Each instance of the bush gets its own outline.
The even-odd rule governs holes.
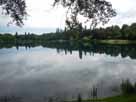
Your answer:
[[[135,82],[134,86],[135,94],[136,92],[136,84]]]
[[[132,94],[136,93],[135,89],[136,87],[135,88],[136,85],[133,85],[128,79],[124,81],[123,80],[121,86],[121,90],[123,94]]]
[[[82,98],[81,94],[78,94],[77,101],[78,102],[82,102]]]

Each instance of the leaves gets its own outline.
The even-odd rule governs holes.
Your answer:
[[[104,0],[54,0],[54,6],[59,5],[61,5],[69,10],[67,10],[66,23],[68,28],[70,29],[74,29],[78,27],[80,27],[81,23],[83,23],[84,22],[80,21],[79,21],[78,17],[81,16],[85,17],[86,21],[84,23],[89,22],[91,22],[91,24],[92,28],[96,27],[99,23],[105,24],[111,19],[109,18],[116,16],[116,12],[115,11],[112,7],[111,3]],[[2,6],[5,15],[9,15],[12,19],[14,21],[11,21],[16,23],[16,25],[21,26],[23,25],[23,21],[27,14],[26,9],[26,5],[25,0],[0,0],[0,6]]]
[[[55,7],[55,5],[59,5],[59,4],[66,8],[67,6],[68,10],[67,12],[69,15],[67,17],[66,24],[68,21],[72,24],[70,25],[73,25],[78,26],[76,25],[81,24],[81,20],[80,22],[78,18],[79,15],[85,17],[86,21],[84,23],[88,22],[92,22],[91,23],[92,28],[95,28],[98,24],[103,23],[101,24],[106,24],[110,19],[112,17],[116,16],[116,11],[112,8],[112,4],[111,3],[104,0],[55,0],[54,5]],[[67,25],[70,29],[73,28],[73,27],[69,25],[71,24],[68,25]]]
[[[21,26],[23,25],[23,21],[26,15],[27,15],[26,8],[25,0],[0,0],[0,6],[2,6],[3,11],[4,9],[4,14],[7,15],[9,15],[12,19],[13,20],[12,23],[15,22],[16,25]]]

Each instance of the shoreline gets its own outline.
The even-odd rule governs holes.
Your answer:
[[[82,101],[80,102],[136,102],[136,94],[132,94],[130,95],[124,95],[109,97],[105,98],[101,98],[99,99],[100,98],[96,99],[82,99]],[[64,101],[67,102],[78,102],[78,100],[67,100],[69,101]]]

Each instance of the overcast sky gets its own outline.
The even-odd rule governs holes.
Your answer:
[[[62,7],[52,8],[53,0],[26,0],[27,8],[27,9],[29,16],[28,16],[26,21],[25,22],[25,26],[24,24],[23,28],[19,28],[12,25],[9,27],[8,28],[6,24],[10,21],[9,20],[10,18],[6,16],[2,15],[0,15],[0,32],[14,32],[18,30],[20,30],[20,32],[23,32],[24,30],[32,32],[40,32],[38,33],[45,32],[50,32],[55,31],[56,28],[64,28],[65,24],[65,11]],[[123,24],[131,24],[132,22],[136,22],[136,0],[106,0],[109,1],[113,4],[113,8],[115,8],[117,12],[118,15],[116,17],[111,19],[109,23],[106,25],[105,26],[115,25],[115,24],[120,26]]]

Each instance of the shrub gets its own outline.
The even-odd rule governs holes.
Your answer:
[[[78,94],[77,101],[78,102],[82,102],[82,98],[81,94]]]
[[[127,79],[128,80],[122,81],[121,88],[121,90],[123,94],[134,94],[135,92],[135,88],[133,84]]]

